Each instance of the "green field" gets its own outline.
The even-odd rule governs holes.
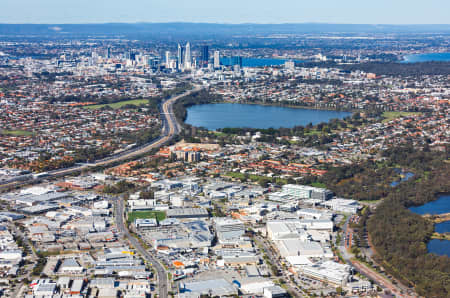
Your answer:
[[[323,183],[318,182],[314,182],[310,184],[310,186],[320,188],[326,188],[326,185]]]
[[[384,112],[382,115],[383,119],[384,118],[383,122],[388,122],[394,119],[406,116],[420,115],[422,113],[418,112]]]
[[[92,105],[86,106],[83,108],[88,109],[99,109],[107,106],[114,109],[118,109],[126,105],[133,105],[138,106],[146,104],[149,102],[147,99],[137,99],[135,100],[131,100],[116,102],[117,103],[106,104]]]
[[[134,211],[136,212],[132,212],[128,213],[128,220],[127,220],[129,223],[134,222],[135,219],[140,219],[155,218],[159,221],[158,222],[165,219],[167,217],[166,216],[165,212],[161,211]]]
[[[31,136],[35,133],[31,132],[22,130],[3,130],[2,129],[1,134],[5,135],[18,136]]]

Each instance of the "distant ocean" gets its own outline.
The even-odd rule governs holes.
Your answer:
[[[403,60],[402,63],[415,63],[420,62],[441,61],[450,61],[450,53],[427,53],[423,54],[420,54],[406,55]]]

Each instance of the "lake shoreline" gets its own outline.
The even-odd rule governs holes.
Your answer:
[[[298,106],[293,107],[284,105],[260,104],[256,102],[248,103],[244,102],[216,101],[213,103],[192,105],[186,108],[187,112],[185,122],[188,125],[199,127],[204,127],[212,131],[225,128],[242,128],[265,129],[271,128],[275,129],[286,128],[292,128],[298,126],[316,125],[322,123],[328,123],[333,119],[342,119],[353,116],[351,112],[339,110],[321,109],[312,107],[306,108]]]
[[[244,101],[240,102],[226,101],[221,102],[221,103],[242,104],[256,105],[265,106],[271,106],[288,108],[299,109],[318,110],[329,111],[346,112],[350,113],[363,112],[365,111],[362,109],[340,109],[323,107],[309,106],[292,105],[280,103],[272,102],[266,103],[268,102],[261,102],[257,101],[249,102]]]
[[[434,197],[437,199],[418,206],[412,206],[407,209],[412,212],[432,222],[433,222],[434,228],[433,235],[431,235],[429,240],[426,242],[427,246],[428,253],[434,253],[440,255],[444,255],[450,257],[450,241],[447,234],[450,233],[450,230],[441,230],[437,231],[437,225],[446,223],[450,214],[450,208],[448,202],[450,199],[450,193],[439,193]],[[445,216],[445,221],[436,221],[433,219],[443,217]],[[441,234],[446,235],[444,239],[436,236],[441,235]]]

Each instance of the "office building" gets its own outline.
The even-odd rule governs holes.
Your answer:
[[[207,45],[203,45],[201,49],[201,58],[200,63],[201,67],[206,67],[208,66],[209,58],[209,47]]]
[[[345,286],[349,280],[351,271],[351,266],[345,264],[341,264],[331,261],[324,261],[324,262],[313,264],[315,265],[300,266],[302,274],[319,280],[333,283],[339,286]]]
[[[284,185],[282,189],[283,193],[287,194],[294,197],[296,199],[316,199],[324,201],[327,200],[331,199],[333,197],[333,193],[330,191],[326,189],[319,188],[302,185],[298,185],[289,184],[285,185]]]
[[[182,70],[184,65],[184,48],[179,44],[178,43],[177,58],[177,66],[178,70]]]
[[[185,48],[185,52],[184,69],[187,70],[188,70],[192,68],[192,60],[191,55],[190,44],[188,41]]]
[[[106,59],[110,59],[111,57],[111,49],[108,47],[106,50],[105,57]]]
[[[166,51],[165,54],[165,66],[166,68],[170,68],[170,51]]]
[[[220,68],[220,53],[219,51],[215,51],[214,54],[214,68]]]

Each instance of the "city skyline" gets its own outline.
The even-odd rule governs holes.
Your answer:
[[[191,1],[187,7],[182,1],[175,0],[169,3],[159,0],[149,3],[142,0],[132,0],[125,2],[115,0],[107,1],[92,1],[82,0],[75,2],[66,2],[62,3],[54,0],[43,0],[38,2],[27,0],[12,1],[7,0],[2,3],[3,11],[9,12],[0,17],[0,23],[61,24],[96,23],[130,23],[143,22],[156,23],[179,22],[225,23],[229,24],[252,23],[269,24],[292,23],[325,23],[348,24],[449,24],[448,14],[444,12],[450,11],[450,4],[438,0],[424,1],[391,1],[383,0],[376,3],[364,3],[354,0],[348,0],[344,2],[337,2],[328,0],[311,3],[302,1],[282,0],[276,3],[266,0],[261,1],[249,0],[245,5],[235,0],[231,0],[224,3],[211,3],[204,0]]]

